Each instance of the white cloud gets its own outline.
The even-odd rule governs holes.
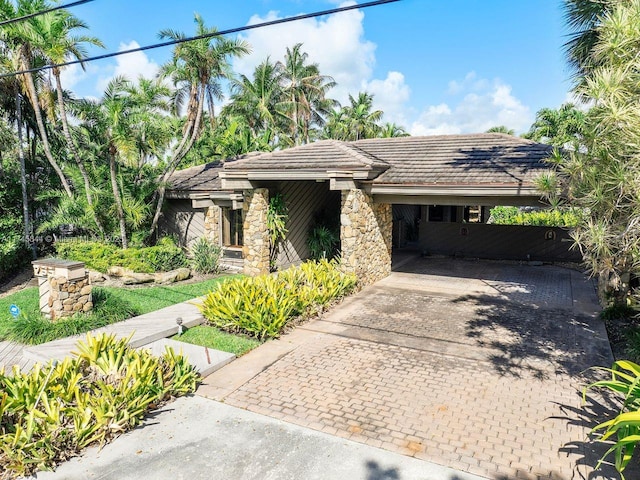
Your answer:
[[[426,107],[409,129],[413,135],[423,135],[469,133],[483,132],[494,126],[504,125],[519,132],[525,131],[533,121],[533,115],[528,106],[524,105],[512,92],[512,87],[499,79],[490,80],[478,78],[474,72],[470,72],[462,81],[453,80],[449,83],[447,93],[458,97],[455,101]]]
[[[399,72],[393,71],[388,73],[386,79],[383,80],[375,79],[365,84],[365,90],[374,95],[374,100],[375,108],[384,111],[384,122],[393,122],[402,126],[407,126],[407,119],[405,113],[407,109],[406,105],[411,95],[411,89],[405,82],[405,78],[403,74]]]
[[[152,78],[159,72],[159,65],[148,58],[144,52],[136,52],[116,57],[116,65],[111,70],[110,74],[101,76],[97,82],[96,86],[97,92],[103,92],[111,79],[117,76],[124,76],[129,80],[134,81],[141,76],[145,78]],[[119,47],[118,51],[123,51],[141,47],[135,40],[128,43],[121,43]]]
[[[238,72],[251,77],[254,68],[268,56],[274,61],[283,60],[287,47],[291,47],[298,43],[303,43],[303,51],[309,54],[309,62],[318,63],[321,73],[332,76],[338,85],[330,94],[344,105],[350,93],[354,95],[365,89],[373,71],[376,45],[364,38],[364,29],[363,25],[364,13],[358,9],[338,14],[330,15],[322,19],[308,19],[249,31],[245,38],[251,45],[253,53],[240,59],[234,60],[234,68]],[[265,17],[253,16],[248,23],[252,24],[280,19],[278,12],[271,11]]]

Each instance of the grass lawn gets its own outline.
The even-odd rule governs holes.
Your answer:
[[[187,329],[181,336],[176,335],[171,339],[232,353],[239,357],[243,355],[261,344],[258,340],[240,335],[235,335],[221,331],[214,327],[203,325]]]
[[[37,344],[84,332],[192,299],[205,294],[221,281],[229,277],[218,277],[202,282],[182,285],[158,286],[139,288],[93,287],[94,310],[89,314],[78,314],[73,317],[55,322],[50,322],[40,316],[38,301],[38,287],[25,289],[0,299],[0,340],[6,339],[28,344]],[[20,318],[14,319],[9,312],[10,304],[19,305],[21,312]]]

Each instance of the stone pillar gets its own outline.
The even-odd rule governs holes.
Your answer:
[[[38,279],[40,300],[40,310],[48,318],[53,321],[64,317],[68,317],[79,312],[88,312],[93,308],[92,295],[92,289],[88,272],[84,267],[84,263],[57,259],[45,259],[32,262],[35,275]]]
[[[393,221],[391,204],[374,204],[372,197],[359,189],[342,190],[341,223],[341,238],[342,260],[343,266],[348,273],[355,273],[358,277],[361,285],[369,285],[391,274],[392,229]]]
[[[269,193],[267,188],[258,188],[257,189],[245,191],[244,198],[244,210],[245,216],[243,225],[244,233],[243,231],[244,244],[243,248],[244,264],[244,274],[252,276],[269,273],[270,268],[269,261],[269,236],[267,226],[267,214],[269,199]]]
[[[221,208],[215,204],[214,206],[208,207],[205,213],[204,227],[205,237],[216,245],[221,245],[220,239],[221,223]]]

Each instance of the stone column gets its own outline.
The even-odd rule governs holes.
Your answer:
[[[32,262],[35,275],[38,279],[40,300],[40,310],[48,318],[53,321],[64,317],[68,317],[79,312],[88,312],[93,308],[92,295],[92,289],[88,272],[84,267],[84,263],[57,259],[46,259]]]
[[[391,204],[374,204],[372,197],[359,189],[342,190],[341,223],[341,238],[342,260],[345,271],[357,274],[361,285],[369,285],[391,274],[392,229],[393,221]]]
[[[267,212],[269,200],[269,191],[265,188],[257,188],[257,189],[245,191],[244,198],[244,212],[245,216],[243,225],[244,233],[243,231],[244,244],[243,248],[244,264],[244,274],[252,276],[269,273],[270,268],[269,261],[269,236],[267,226]]]
[[[216,245],[221,245],[220,238],[221,212],[221,208],[215,204],[214,206],[208,207],[205,213],[204,228],[205,237]]]

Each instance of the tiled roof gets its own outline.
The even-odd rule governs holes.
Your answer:
[[[430,136],[361,140],[351,144],[391,165],[389,169],[375,179],[373,184],[417,184],[422,185],[445,184],[475,185],[498,184],[532,184],[535,176],[541,172],[550,169],[543,160],[550,156],[552,150],[551,146],[504,134],[490,133],[482,134]]]
[[[252,153],[224,164],[214,163],[198,166],[175,172],[169,180],[171,191],[212,191],[221,189],[221,182],[218,175],[222,169],[232,171],[301,171],[322,172],[338,170],[380,171],[379,175],[373,180],[373,184],[436,185],[503,185],[508,184],[533,185],[533,179],[541,172],[549,169],[543,160],[550,156],[553,147],[509,135],[496,133],[370,139],[351,142],[324,140],[284,150],[267,153]]]
[[[386,163],[360,149],[351,143],[332,140],[324,140],[292,148],[257,155],[250,158],[239,160],[225,166],[225,170],[305,170],[360,170],[385,169],[389,167]]]

